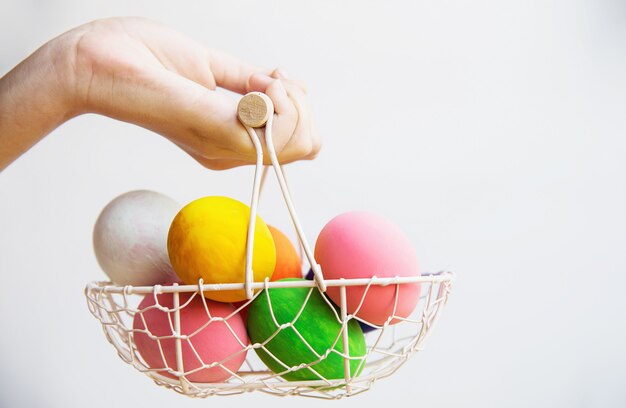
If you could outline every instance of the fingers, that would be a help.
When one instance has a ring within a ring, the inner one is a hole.
[[[314,152],[318,137],[312,125],[312,112],[308,102],[306,95],[298,85],[287,81],[285,85],[289,96],[299,113],[298,121],[292,136],[282,151],[282,161],[289,162],[306,158]]]
[[[245,62],[219,50],[210,50],[198,42],[168,27],[146,19],[138,18],[121,18],[120,22],[126,31],[143,42],[162,65],[164,67],[210,89],[221,87],[237,93],[245,94],[248,78],[254,73],[264,73],[269,75],[271,71]]]
[[[272,78],[279,79],[283,79],[288,81],[296,85],[306,94],[307,92],[307,88],[305,84],[301,82],[290,77],[286,71],[282,68],[275,68],[270,75]]]
[[[265,93],[272,100],[274,107],[273,133],[272,136],[275,149],[279,158],[282,158],[281,153],[292,137],[296,128],[299,117],[299,113],[295,105],[288,95],[283,82],[266,75],[256,74],[251,76],[248,85],[248,92],[256,91]]]
[[[293,115],[297,114],[295,107],[288,95],[284,85],[281,80],[274,79],[269,76],[262,74],[253,74],[249,79],[247,88],[247,92],[254,92],[252,91],[262,92],[269,96],[272,101],[274,106],[274,110],[277,115]]]
[[[251,163],[244,161],[233,159],[234,160],[222,159],[208,159],[200,155],[194,153],[190,153],[191,156],[203,166],[209,169],[214,170],[225,170],[233,168],[251,164]]]
[[[282,154],[285,148],[290,142],[295,133],[300,116],[297,106],[291,101],[281,80],[274,80],[264,91],[276,104],[275,111],[275,116],[273,126],[273,141],[279,160],[283,158]]]
[[[244,62],[232,56],[217,50],[212,50],[209,54],[209,64],[217,85],[218,86],[240,94],[245,94],[247,92],[247,85],[250,77],[256,73],[269,75],[271,71]]]
[[[209,64],[209,51],[203,45],[175,30],[169,27],[147,19],[134,17],[104,20],[104,23],[118,23],[126,33],[143,44],[155,58],[155,63],[170,71],[181,75],[209,89],[215,89],[217,84]]]
[[[212,91],[188,79],[169,71],[155,70],[147,80],[147,86],[126,87],[132,92],[121,96],[124,103],[116,104],[121,109],[116,116],[123,120],[141,125],[165,136],[181,147],[205,167],[218,170],[256,163],[256,152],[247,132],[236,117],[238,100],[226,94]],[[314,158],[320,147],[318,134],[312,126],[310,108],[303,92],[297,85],[255,74],[250,81],[251,90],[266,92],[275,105],[273,141],[281,163]],[[265,151],[265,163],[269,164],[269,157]],[[129,106],[135,109],[127,111]]]
[[[286,163],[298,160],[315,158],[321,147],[321,140],[317,131],[313,126],[311,110],[303,86],[286,78],[283,70],[274,70],[271,76],[256,74],[251,76],[248,85],[248,91],[257,91],[266,93],[275,104],[275,113],[273,133],[274,143],[280,162]],[[278,79],[273,77],[283,77]]]
[[[188,79],[169,71],[157,70],[148,74],[145,84],[136,84],[125,86],[116,95],[120,103],[116,103],[116,111],[108,112],[110,116],[145,127],[163,135],[177,144],[208,167],[209,161],[216,160],[235,161],[241,164],[255,163],[256,157],[254,147],[245,129],[238,120],[236,114],[238,101],[226,94],[212,91]],[[219,167],[228,168],[234,166],[221,163]]]

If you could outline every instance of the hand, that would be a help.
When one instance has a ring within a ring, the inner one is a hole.
[[[13,159],[54,128],[71,117],[85,113],[96,113],[139,125],[165,136],[205,166],[212,169],[225,169],[256,162],[256,155],[248,134],[238,120],[236,114],[238,98],[214,90],[218,87],[242,94],[252,91],[265,92],[272,100],[275,107],[273,137],[279,159],[282,163],[315,158],[322,144],[313,124],[305,87],[298,82],[289,78],[280,70],[271,71],[258,68],[220,52],[207,49],[198,43],[162,25],[141,18],[114,18],[92,22],[74,29],[49,42],[0,80],[0,99],[6,94],[0,106],[0,144],[10,137],[11,121],[24,134],[24,144],[17,143]],[[21,113],[18,106],[21,97],[33,104],[37,99],[37,110],[46,113],[43,125],[33,119],[33,110]],[[0,148],[0,169],[11,161],[11,149]],[[43,62],[53,70],[41,72]],[[48,96],[36,95],[45,89]]]

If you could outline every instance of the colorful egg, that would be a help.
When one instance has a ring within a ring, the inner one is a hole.
[[[99,264],[113,283],[121,285],[144,286],[170,283],[178,280],[169,261],[167,251],[167,237],[169,226],[181,206],[172,199],[155,191],[139,190],[125,193],[112,200],[101,212],[94,227],[93,236],[94,251]]]
[[[212,317],[227,318],[221,321],[210,321],[201,296],[187,293],[180,293],[180,320],[181,334],[190,337],[182,342],[182,361],[186,379],[192,382],[207,383],[222,382],[231,377],[230,371],[237,372],[245,360],[248,338],[243,320],[231,304],[216,302],[205,299],[208,311]],[[157,295],[158,304],[170,310],[166,312],[155,307],[155,295],[147,294],[137,308],[142,312],[135,315],[133,323],[134,339],[138,352],[151,369],[164,369],[158,373],[171,378],[178,378],[166,370],[178,371],[176,356],[176,341],[173,337],[174,312],[173,307],[173,295],[168,293]],[[221,362],[222,366],[198,369],[215,362]],[[160,337],[159,341],[154,337]]]
[[[316,260],[321,266],[325,279],[387,277],[416,277],[420,276],[416,254],[409,240],[398,227],[383,217],[367,212],[350,212],[335,217],[321,231],[316,242],[315,253]],[[389,319],[393,316],[406,318],[413,312],[419,300],[420,288],[418,283],[383,286],[373,284],[365,294],[366,286],[353,286],[347,288],[347,312],[376,325],[384,325],[388,320],[390,324],[399,323],[399,319]],[[339,287],[328,287],[327,295],[336,303],[340,303]],[[394,310],[397,289],[398,300]],[[364,294],[365,298],[359,309]]]
[[[357,320],[357,321],[363,332],[364,333],[368,333],[370,332],[378,329],[377,327],[369,325],[361,321]],[[305,279],[308,280],[313,280],[314,278],[314,273],[312,269],[309,269],[308,273],[305,275]]]
[[[276,250],[276,265],[270,281],[276,281],[285,278],[302,278],[301,265],[301,261],[298,254],[288,238],[278,229],[270,225],[267,225],[273,237]],[[247,301],[233,302],[234,307],[239,308],[245,322],[248,314],[248,306]]]
[[[272,235],[276,249],[276,265],[270,281],[276,281],[285,278],[302,278],[301,260],[295,248],[287,236],[275,227],[268,225],[268,227]]]
[[[228,283],[244,283],[245,277],[247,230],[249,221],[250,207],[238,201],[227,197],[212,196],[198,199],[185,206],[174,218],[169,231],[167,245],[170,260],[175,272],[185,284],[197,284],[201,277],[205,284]],[[276,252],[271,232],[261,218],[257,215],[255,226],[252,269],[254,281],[264,281],[266,277],[271,277],[276,263]],[[205,291],[204,297],[223,302],[233,302],[246,300],[245,290],[231,290],[229,291]]]
[[[247,322],[250,339],[253,344],[259,343],[264,344],[264,348],[254,348],[262,361],[275,373],[280,374],[285,380],[294,381],[344,378],[344,359],[339,353],[343,353],[343,344],[341,336],[342,327],[332,306],[326,301],[317,288],[273,288],[263,292],[251,303]],[[347,327],[349,339],[350,371],[351,378],[358,375],[364,366],[363,360],[366,352],[366,347],[363,333],[355,320],[350,320]],[[303,364],[310,364],[311,370],[305,367],[282,374],[289,367],[294,367]],[[281,329],[280,325],[294,322],[292,326]],[[285,279],[285,282],[303,279]],[[327,354],[325,358],[317,357]]]

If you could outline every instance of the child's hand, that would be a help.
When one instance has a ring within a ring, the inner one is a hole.
[[[301,84],[288,78],[279,70],[269,71],[258,68],[219,52],[208,50],[198,43],[168,28],[148,20],[137,18],[115,18],[92,22],[74,29],[49,42],[0,80],[0,146],[0,170],[47,133],[71,117],[90,112],[101,114],[150,129],[168,138],[209,169],[224,169],[255,162],[255,151],[247,133],[236,117],[238,99],[221,92],[215,92],[216,86],[242,94],[252,91],[264,92],[273,100],[275,111],[273,138],[280,161],[284,163],[315,157],[322,144],[313,125],[305,89]],[[16,129],[24,133],[21,143],[9,139]],[[32,108],[25,112],[19,109],[20,98],[24,98]],[[37,112],[49,113],[42,120],[51,123],[36,123]],[[35,99],[39,105],[35,114],[32,109]],[[47,63],[49,69],[40,68]]]

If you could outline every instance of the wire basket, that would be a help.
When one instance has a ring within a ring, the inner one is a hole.
[[[243,344],[240,353],[246,353],[246,359],[239,372],[232,372],[232,376],[226,381],[218,383],[197,383],[188,381],[186,377],[201,368],[223,367],[228,358],[196,367],[191,372],[172,364],[165,364],[160,368],[150,368],[138,351],[134,340],[137,330],[133,329],[135,314],[147,312],[136,308],[144,295],[150,296],[162,293],[173,293],[174,307],[163,307],[162,313],[168,313],[172,319],[172,333],[168,336],[161,336],[161,339],[169,338],[178,343],[178,349],[191,338],[177,334],[177,321],[186,304],[177,302],[181,293],[189,293],[192,297],[204,298],[200,293],[213,290],[242,289],[243,285],[231,284],[220,287],[213,285],[158,286],[150,287],[114,286],[106,282],[95,282],[88,285],[85,291],[90,312],[100,321],[107,339],[116,349],[121,359],[147,375],[157,384],[192,397],[205,397],[213,395],[230,395],[253,391],[259,391],[279,396],[294,395],[325,398],[329,399],[358,394],[369,389],[375,381],[393,374],[414,353],[421,350],[424,342],[438,318],[449,296],[453,275],[449,272],[413,278],[326,280],[326,286],[365,285],[397,285],[419,282],[422,287],[422,295],[414,313],[400,323],[392,325],[386,324],[366,334],[366,353],[359,362],[363,366],[359,376],[336,379],[324,379],[301,381],[286,381],[279,374],[268,370],[252,350],[265,347],[261,343]],[[257,284],[263,288],[250,300],[239,306],[235,312],[239,312],[263,292],[287,284],[292,287],[306,287],[313,291],[319,291],[314,281],[296,281],[292,282],[270,282]],[[334,343],[340,343],[349,321],[357,318],[347,314],[345,308],[340,308],[337,319],[341,326]],[[212,317],[207,314],[206,324],[228,324],[229,317],[223,318]],[[339,353],[346,363],[351,358],[344,353]],[[309,364],[301,367],[285,367],[286,371],[313,365]],[[281,326],[276,331],[291,329],[289,326]],[[325,353],[318,353],[321,360]]]
[[[279,396],[295,395],[331,399],[359,394],[369,389],[375,381],[393,374],[411,355],[420,350],[448,299],[454,275],[448,272],[409,277],[324,280],[320,266],[315,261],[295,211],[282,169],[278,162],[271,137],[273,109],[271,102],[265,95],[256,93],[243,97],[238,113],[257,150],[257,162],[254,180],[247,240],[245,281],[240,283],[204,284],[201,279],[196,285],[117,286],[109,282],[92,282],[85,287],[85,294],[89,310],[102,325],[106,338],[115,348],[121,359],[149,377],[157,384],[191,397],[205,397],[215,395],[231,395],[257,391]],[[253,127],[264,125],[266,120],[265,142],[284,198],[300,241],[300,248],[305,254],[315,277],[311,280],[253,282],[252,277],[252,251],[258,199],[264,178],[262,145]],[[318,300],[334,322],[332,338],[324,347],[314,346],[298,326],[303,312],[310,305],[312,297]],[[241,330],[241,316],[260,295],[269,303],[274,333],[263,341],[251,342]],[[358,317],[358,310],[366,298],[377,287],[394,288],[393,307],[388,319],[383,324],[375,325]],[[273,354],[268,344],[276,337],[289,332],[299,340],[310,358],[293,364]],[[271,298],[284,288],[300,288],[304,296],[294,308],[299,311],[285,320],[280,320],[271,306]],[[248,300],[233,306],[228,303],[219,314],[211,309],[203,293],[221,290],[245,290]],[[207,342],[206,334],[211,331],[233,337],[235,349],[223,351],[209,361],[204,361],[200,350]],[[395,314],[402,285],[419,285],[421,294],[417,306],[409,317]],[[352,356],[349,334],[357,322],[366,331],[364,352]],[[360,306],[350,314],[347,305],[347,291],[359,287],[363,290]],[[191,312],[200,314],[200,324],[191,331],[182,330],[181,317]],[[153,342],[157,351],[149,359],[139,351],[138,342]],[[341,301],[335,306],[325,294],[327,287],[338,288]],[[320,367],[331,362],[342,375],[326,376]],[[158,332],[145,322],[156,316],[165,324]],[[308,373],[303,379],[289,377],[298,371]],[[264,121],[250,120],[250,114],[264,116]],[[270,371],[266,360],[258,357],[258,351],[273,363]],[[253,106],[245,106],[251,95]]]

